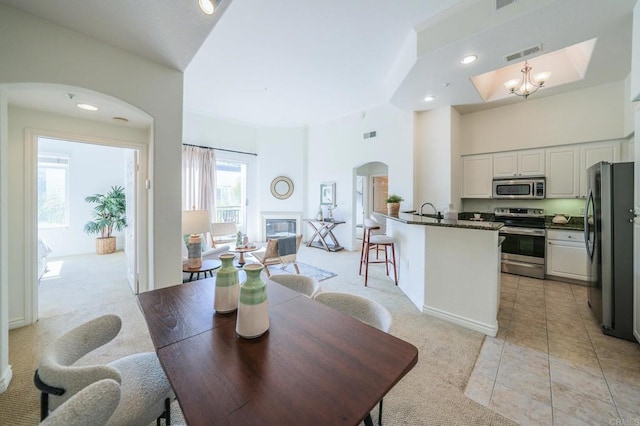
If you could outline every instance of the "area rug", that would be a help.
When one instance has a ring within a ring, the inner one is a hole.
[[[306,264],[301,262],[297,262],[298,267],[301,275],[306,275],[314,278],[318,281],[322,281],[337,276],[335,273]],[[269,266],[269,271],[271,275],[284,274],[288,273],[292,274],[296,274],[295,268],[293,264],[287,264],[284,268],[280,265],[273,265]]]

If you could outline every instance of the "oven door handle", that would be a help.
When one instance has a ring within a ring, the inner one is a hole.
[[[534,268],[538,269],[543,265],[537,264],[527,263],[516,261],[503,259],[501,262],[504,264],[525,267],[530,268]]]
[[[509,234],[522,235],[540,236],[544,237],[546,233],[544,229],[528,229],[512,227],[502,227],[499,231],[499,233]]]

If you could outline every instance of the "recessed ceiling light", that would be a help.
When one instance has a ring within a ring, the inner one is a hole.
[[[89,111],[96,111],[99,109],[93,105],[81,103],[76,105],[78,106],[76,107]]]
[[[460,60],[461,65],[462,64],[470,64],[476,61],[478,57],[476,56],[478,55],[469,55],[464,57]]]
[[[201,9],[204,13],[208,15],[212,15],[214,12],[215,7],[213,1],[209,0],[198,0],[198,3]]]
[[[125,123],[129,121],[127,118],[118,116],[113,117],[113,120],[119,122]]]
[[[436,98],[435,96],[429,95],[424,98],[425,103],[426,102],[431,102],[435,100]]]

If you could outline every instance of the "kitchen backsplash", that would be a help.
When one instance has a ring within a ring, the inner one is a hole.
[[[533,200],[503,200],[481,199],[462,199],[462,205],[461,212],[493,213],[494,209],[500,207],[536,208],[543,209],[545,215],[563,214],[570,216],[583,216],[586,200],[584,199],[555,199]]]

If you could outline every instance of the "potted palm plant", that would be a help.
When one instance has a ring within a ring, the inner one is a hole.
[[[110,191],[105,194],[96,194],[85,197],[85,201],[95,205],[92,212],[93,220],[86,223],[83,230],[90,235],[94,234],[99,235],[96,240],[96,250],[97,254],[109,254],[115,252],[116,244],[116,238],[112,235],[114,230],[121,231],[126,225],[126,210],[124,188],[120,186],[112,186]]]
[[[391,216],[395,215],[397,216],[399,214],[400,202],[405,200],[401,197],[401,196],[393,194],[387,197],[385,201],[386,203],[388,215],[392,215]]]

